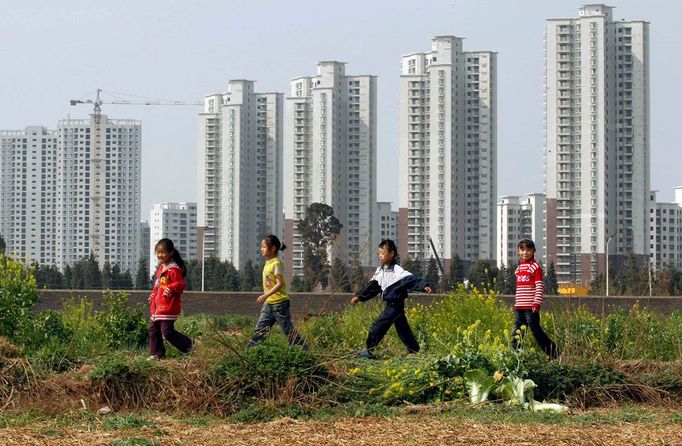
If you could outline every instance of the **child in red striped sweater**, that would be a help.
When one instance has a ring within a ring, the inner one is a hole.
[[[525,325],[532,333],[541,349],[549,356],[554,359],[558,358],[560,353],[555,343],[549,338],[540,325],[540,310],[544,289],[542,269],[539,263],[534,259],[535,245],[531,239],[522,239],[518,244],[518,251],[520,262],[515,272],[516,278],[516,295],[514,308],[515,314],[515,320],[512,332],[511,348],[517,348],[518,341],[522,339],[526,331],[520,329]]]

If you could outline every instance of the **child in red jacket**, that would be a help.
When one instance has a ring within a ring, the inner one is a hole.
[[[186,285],[185,279],[186,269],[184,262],[170,239],[164,238],[155,245],[156,258],[161,262],[156,273],[154,286],[149,298],[151,318],[148,330],[149,336],[149,350],[151,355],[148,359],[160,359],[164,357],[166,352],[163,340],[164,338],[183,353],[190,353],[195,344],[194,340],[175,330],[174,323],[178,318],[181,312],[181,297]]]
[[[525,325],[532,333],[541,349],[551,358],[558,359],[560,353],[555,343],[549,338],[540,325],[540,309],[544,292],[543,273],[541,266],[534,258],[536,249],[533,241],[529,239],[522,239],[518,244],[519,264],[515,272],[516,278],[516,293],[514,309],[515,313],[515,320],[513,329],[511,334],[512,338],[511,347],[516,349],[519,341],[526,333],[520,328]]]

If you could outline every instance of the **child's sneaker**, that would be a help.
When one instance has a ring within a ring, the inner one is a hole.
[[[360,358],[367,359],[375,359],[375,355],[370,351],[366,350],[359,350],[357,353]]]
[[[145,359],[148,361],[158,361],[159,359],[160,358],[156,355],[151,355]]]
[[[193,338],[191,344],[190,350],[187,353],[187,355],[191,355],[201,343],[201,341],[195,338]]]

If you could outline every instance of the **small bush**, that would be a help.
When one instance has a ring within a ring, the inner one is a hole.
[[[535,398],[540,401],[547,399],[565,400],[579,390],[600,389],[610,386],[623,384],[627,382],[626,377],[617,370],[593,361],[585,365],[561,363],[549,360],[545,356],[536,355],[529,358],[526,364],[528,371],[527,377],[536,383]]]
[[[229,399],[238,400],[248,397],[252,397],[276,400],[292,401],[303,396],[312,394],[328,373],[317,361],[313,354],[297,346],[290,346],[268,340],[255,347],[248,349],[242,354],[231,354],[220,359],[214,364],[211,375],[216,386],[222,386],[224,395]]]
[[[72,369],[82,362],[75,353],[72,347],[69,343],[62,342],[55,340],[44,344],[30,356],[31,363],[39,370],[51,372],[63,372]]]
[[[35,278],[30,268],[19,262],[0,254],[0,335],[19,345],[27,343],[28,334],[27,332],[30,328],[31,312],[38,297]]]
[[[99,334],[106,345],[111,349],[130,348],[142,348],[146,346],[148,333],[146,319],[143,315],[142,305],[138,304],[136,308],[132,309],[128,308],[128,296],[125,292],[113,293],[109,291],[104,293],[103,310],[96,313],[95,318],[99,325]]]
[[[163,380],[162,376],[166,371],[155,362],[138,358],[131,360],[119,355],[103,357],[95,366],[89,375],[94,390],[100,399],[108,403],[112,408],[121,407],[129,407],[133,408],[148,407],[154,402]]]

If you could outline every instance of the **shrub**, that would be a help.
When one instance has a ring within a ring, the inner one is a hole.
[[[143,315],[142,305],[138,304],[134,309],[128,308],[128,294],[123,292],[115,293],[108,291],[103,295],[103,310],[96,313],[95,318],[99,325],[98,330],[102,340],[110,349],[117,349],[125,347],[142,348],[146,346],[147,342],[147,322]]]
[[[228,400],[237,401],[247,397],[252,397],[276,400],[293,401],[306,395],[311,395],[317,388],[329,373],[318,362],[313,354],[297,346],[290,346],[268,340],[256,346],[247,350],[242,354],[230,354],[220,359],[214,364],[211,375],[215,385],[223,387],[223,394]]]
[[[0,254],[0,336],[4,336],[13,342],[22,345],[27,341],[28,334],[27,332],[30,328],[31,312],[38,297],[35,279],[30,268],[17,261]]]
[[[166,372],[154,361],[148,361],[139,358],[130,360],[120,355],[114,355],[101,358],[89,375],[94,391],[99,397],[113,408],[122,407],[146,407],[156,398],[161,380],[161,376]]]

